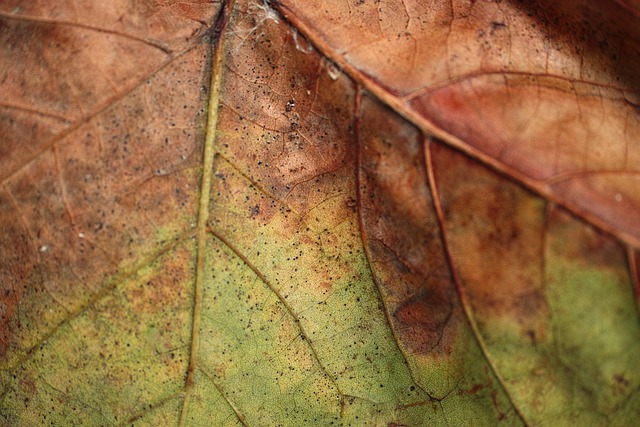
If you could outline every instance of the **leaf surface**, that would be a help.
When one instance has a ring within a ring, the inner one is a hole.
[[[363,425],[372,426],[475,425],[632,425],[640,414],[637,295],[640,233],[638,71],[640,63],[637,2],[579,2],[573,7],[544,2],[323,1],[148,3],[109,2],[78,5],[0,1],[0,119],[0,239],[2,302],[0,332],[1,420],[10,425]]]

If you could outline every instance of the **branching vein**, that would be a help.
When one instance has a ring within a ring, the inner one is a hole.
[[[200,333],[200,325],[204,284],[204,269],[207,234],[207,226],[212,179],[213,163],[215,151],[215,142],[218,116],[219,98],[224,58],[224,31],[227,25],[235,0],[229,0],[223,5],[215,25],[212,40],[214,47],[212,63],[210,93],[202,172],[202,177],[198,211],[197,238],[196,279],[195,285],[189,365],[187,369],[187,376],[185,381],[184,396],[179,425],[186,426],[188,408],[194,384],[198,358]]]

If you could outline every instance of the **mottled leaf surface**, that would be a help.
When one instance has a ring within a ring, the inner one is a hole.
[[[181,2],[28,2],[4,0],[0,2],[0,390],[0,420],[7,425],[221,425],[270,426],[633,425],[640,416],[640,328],[636,303],[640,288],[640,226],[639,5],[634,1],[527,2],[511,1],[334,0]]]

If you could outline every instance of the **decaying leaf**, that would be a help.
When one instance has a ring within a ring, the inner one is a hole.
[[[229,1],[188,3],[116,2],[77,4],[4,0],[0,2],[0,292],[0,419],[7,425],[226,425],[264,426],[633,425],[640,416],[640,356],[637,299],[640,292],[640,86],[640,6],[634,1],[525,2],[521,1],[329,0]]]

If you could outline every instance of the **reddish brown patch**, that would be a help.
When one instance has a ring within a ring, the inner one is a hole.
[[[328,291],[332,289],[332,283],[329,281],[322,281],[324,282],[320,282],[318,286],[322,291]]]
[[[449,248],[462,285],[479,320],[488,321],[495,317],[508,316],[522,325],[523,334],[542,337],[545,333],[544,320],[548,309],[544,298],[543,285],[544,281],[542,260],[545,217],[545,205],[543,201],[492,171],[475,163],[469,158],[439,144],[434,144],[432,150],[435,176],[439,187]]]
[[[398,307],[394,313],[394,318],[397,319],[397,327],[401,331],[408,341],[412,343],[412,347],[424,354],[429,352],[439,345],[442,339],[443,332],[453,313],[453,305],[450,296],[444,294],[436,289],[421,289],[418,294]]]
[[[466,392],[466,393],[471,395],[474,394],[478,393],[480,391],[484,388],[485,388],[485,385],[481,384],[476,384],[469,389],[464,391]]]
[[[444,253],[438,221],[434,210],[425,167],[422,141],[418,132],[381,106],[365,98],[363,103],[360,139],[360,213],[362,220],[365,243],[374,272],[391,321],[402,346],[414,353],[425,354],[438,350],[446,354],[455,329],[445,327],[462,313],[457,308],[454,288]]]
[[[493,384],[492,376],[490,375],[487,367],[484,367],[484,372],[486,379],[485,383],[475,384],[469,389],[460,389],[457,394],[464,394],[473,395],[478,393],[486,389],[491,389]]]
[[[497,414],[497,419],[500,420],[504,419],[507,415],[502,411],[501,406],[498,400],[498,393],[496,390],[492,390],[491,394],[491,398],[493,403],[494,409],[496,410]]]

